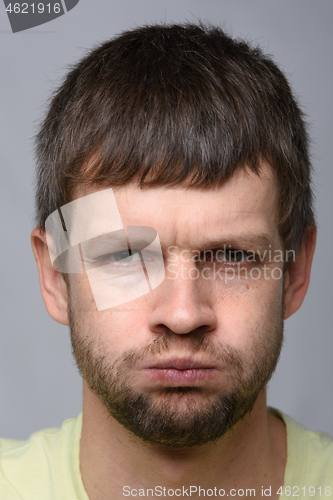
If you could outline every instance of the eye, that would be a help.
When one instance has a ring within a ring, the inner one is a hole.
[[[227,249],[224,253],[225,259],[230,262],[239,262],[245,259],[246,259],[247,256],[245,252],[241,250],[235,249]]]
[[[256,260],[253,253],[238,249],[232,248],[227,248],[223,248],[213,249],[204,251],[197,260],[198,261],[208,262],[215,263],[228,266],[229,265],[247,265]]]
[[[132,253],[131,255],[128,250],[123,250],[110,254],[110,256],[114,261],[119,262],[131,262],[133,259],[134,261],[135,255]]]
[[[218,249],[204,251],[201,256],[202,261],[208,261],[215,262],[213,261],[222,262],[236,263],[247,259],[249,254],[243,250],[228,248],[230,249],[222,248]]]
[[[127,249],[103,255],[95,259],[95,263],[99,262],[99,265],[113,264],[115,265],[124,266],[140,262],[140,256],[138,251],[134,251],[130,254]]]

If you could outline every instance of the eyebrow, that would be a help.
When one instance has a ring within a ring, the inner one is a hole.
[[[277,245],[276,239],[266,233],[256,233],[252,232],[238,235],[233,234],[214,238],[210,238],[198,239],[196,249],[202,251],[222,248],[226,248],[244,250],[261,250],[270,248],[274,249]],[[193,245],[190,246],[194,249]]]

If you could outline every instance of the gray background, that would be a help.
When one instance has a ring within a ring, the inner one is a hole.
[[[315,182],[319,228],[318,242],[310,288],[301,310],[286,323],[286,342],[278,369],[269,386],[269,402],[313,430],[325,430],[333,435],[332,360],[333,345],[332,326],[333,249],[332,232],[332,141],[333,120],[332,78],[333,0],[154,0],[82,0],[70,12],[51,22],[25,32],[12,34],[2,1],[0,7],[0,142],[0,206],[1,230],[0,267],[1,271],[0,418],[0,436],[21,439],[27,438],[30,433],[41,428],[60,425],[64,419],[77,415],[81,408],[81,381],[71,356],[67,327],[60,326],[48,317],[40,295],[37,272],[30,246],[29,236],[33,225],[33,178],[32,139],[43,111],[45,101],[60,82],[69,64],[78,60],[88,49],[122,31],[142,24],[161,21],[176,22],[203,20],[218,23],[231,34],[255,41],[274,56],[276,61],[287,74],[311,124],[313,162],[316,169]]]

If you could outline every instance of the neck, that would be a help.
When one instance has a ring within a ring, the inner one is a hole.
[[[134,496],[141,488],[147,497],[147,489],[153,489],[157,486],[175,490],[180,489],[183,497],[183,488],[188,489],[195,486],[206,489],[223,488],[228,494],[230,489],[255,489],[256,497],[261,498],[261,488],[272,488],[272,495],[282,485],[286,460],[286,443],[284,423],[266,412],[266,391],[262,390],[251,413],[238,423],[224,436],[216,442],[192,448],[167,448],[146,443],[128,431],[112,417],[108,415],[99,399],[84,381],[82,430],[80,448],[80,465],[83,482],[90,500],[100,500],[108,498],[123,500],[125,496]],[[200,494],[193,489],[190,496],[194,499]]]

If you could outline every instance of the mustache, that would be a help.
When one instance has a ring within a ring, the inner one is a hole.
[[[242,356],[238,350],[220,341],[212,340],[207,333],[199,330],[195,330],[189,333],[180,335],[175,333],[167,328],[164,333],[158,334],[160,335],[147,345],[135,351],[127,351],[113,363],[112,369],[116,369],[119,376],[123,371],[134,368],[147,358],[152,357],[159,356],[181,348],[182,350],[186,349],[187,353],[193,356],[198,355],[205,354],[205,358],[212,362],[222,363],[226,366],[232,366],[239,374],[243,372]]]

